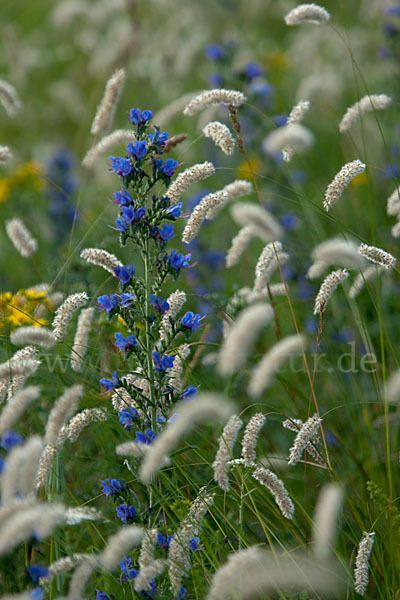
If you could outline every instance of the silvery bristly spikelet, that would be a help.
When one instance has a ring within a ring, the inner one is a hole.
[[[214,479],[225,492],[229,491],[228,464],[232,456],[233,448],[239,431],[243,423],[241,419],[236,415],[232,415],[225,426],[221,436],[219,439],[219,447],[214,461],[212,465],[214,472]]]
[[[326,9],[314,3],[302,4],[292,9],[284,18],[286,25],[291,26],[306,23],[317,25],[326,24],[330,19],[330,14]]]
[[[366,282],[370,280],[384,270],[382,267],[372,265],[362,270],[362,272],[357,275],[349,289],[349,297],[353,299],[361,292],[364,287]]]
[[[96,248],[86,248],[80,253],[80,257],[88,262],[101,267],[107,271],[115,277],[114,269],[118,266],[123,266],[121,261],[114,255],[110,253],[105,250]]]
[[[45,348],[50,348],[57,342],[52,332],[43,327],[28,326],[24,326],[16,329],[11,333],[10,338],[11,343],[15,345],[21,345],[32,344],[44,347]]]
[[[389,253],[379,248],[362,243],[359,248],[359,253],[368,260],[372,262],[381,266],[386,269],[395,268],[397,261],[397,259]]]
[[[272,318],[273,314],[272,307],[263,303],[257,303],[241,311],[231,326],[225,338],[222,343],[218,356],[218,371],[223,375],[228,375],[233,373],[239,369],[245,363],[254,342],[259,333]]]
[[[186,106],[183,111],[184,114],[190,116],[208,106],[221,104],[235,106],[233,107],[238,107],[245,103],[247,99],[242,92],[232,90],[220,89],[213,89],[211,90],[207,90],[194,97]]]
[[[230,155],[233,153],[235,145],[235,141],[228,127],[224,124],[218,121],[209,122],[203,129],[203,132],[206,138],[211,138],[214,142],[225,154]]]
[[[251,396],[256,397],[260,395],[271,383],[276,372],[289,356],[302,353],[305,346],[305,340],[302,335],[296,334],[284,338],[279,341],[266,353],[258,364],[253,370],[250,377],[250,381],[248,390]]]
[[[22,108],[22,104],[18,96],[16,89],[10,83],[0,79],[0,102],[7,113],[10,117],[14,117]]]
[[[134,547],[140,543],[143,537],[144,529],[135,525],[129,525],[131,526],[126,526],[115,534],[111,535],[107,540],[107,544],[105,548],[99,556],[99,560],[101,565],[105,570],[110,571],[114,569],[119,563],[121,558]]]
[[[108,135],[103,137],[97,144],[88,151],[82,160],[82,166],[87,168],[91,167],[96,160],[98,158],[107,151],[114,146],[121,143],[130,142],[134,143],[136,139],[135,133],[131,130],[118,129]]]
[[[125,70],[122,68],[116,70],[109,79],[106,84],[104,95],[97,109],[96,114],[91,127],[91,134],[96,135],[101,134],[111,126],[118,101],[122,91],[125,80]]]
[[[25,258],[29,258],[37,251],[38,247],[37,240],[33,238],[31,234],[22,221],[18,218],[14,218],[6,222],[6,231],[9,238],[18,252]]]
[[[354,573],[354,580],[355,590],[358,594],[363,595],[365,594],[369,580],[369,560],[374,541],[375,532],[368,533],[364,532],[361,540],[359,544],[356,559],[356,565]]]
[[[209,218],[211,211],[217,209],[227,202],[228,196],[224,190],[219,190],[219,191],[206,195],[194,208],[186,224],[182,234],[182,242],[188,244],[196,237],[206,217]]]
[[[270,470],[262,467],[258,467],[253,471],[252,476],[255,479],[269,490],[273,495],[276,503],[281,511],[283,516],[288,519],[293,519],[294,511],[295,510],[294,505],[282,481],[277,476],[277,475]]]
[[[314,141],[314,137],[311,131],[300,124],[294,124],[290,126],[287,125],[277,128],[267,135],[262,144],[262,148],[265,153],[269,155],[274,156],[278,154],[282,151],[284,153],[283,157],[286,162],[290,160],[291,156],[294,151],[301,152],[306,150],[311,147]]]
[[[324,280],[316,297],[314,308],[314,315],[322,313],[326,310],[326,307],[329,299],[332,294],[336,289],[344,280],[348,278],[349,274],[345,269],[339,269],[339,270],[331,272]]]
[[[87,350],[89,333],[94,315],[94,308],[87,308],[82,310],[79,316],[73,346],[71,352],[71,366],[74,371],[79,372],[82,368]]]
[[[337,527],[338,516],[343,503],[343,490],[341,486],[336,483],[331,483],[324,486],[319,494],[318,500],[313,518],[313,532],[312,537],[313,549],[315,556],[319,559],[324,560],[333,554]]]
[[[0,145],[0,164],[4,164],[8,162],[12,158],[12,154],[8,146]]]
[[[83,306],[89,301],[86,292],[71,294],[56,311],[52,325],[53,327],[53,333],[58,342],[64,338],[69,323],[72,317],[74,312]]]
[[[172,205],[177,203],[185,192],[192,184],[205,179],[209,177],[215,173],[215,166],[210,162],[206,162],[194,165],[188,168],[177,176],[175,180],[171,184],[165,193],[168,197]]]
[[[267,418],[261,413],[256,413],[250,420],[245,429],[242,441],[242,456],[245,466],[249,467],[254,466],[254,462],[256,458],[256,447],[259,434]]]
[[[352,179],[365,171],[366,165],[357,159],[344,165],[341,169],[335,176],[331,183],[328,186],[326,190],[323,205],[326,211],[329,211],[332,206],[339,200],[347,186],[349,185]]]
[[[358,251],[358,245],[351,240],[337,237],[323,241],[312,249],[311,256],[313,262],[306,275],[307,279],[312,279],[320,277],[324,270],[331,265],[339,265],[348,268],[361,268],[367,265],[365,260]]]
[[[171,324],[170,319],[175,320],[178,314],[186,300],[186,293],[180,290],[176,290],[166,299],[169,305],[169,309],[165,312],[161,320],[159,334],[161,340],[166,341],[168,333],[172,333],[172,328]]]
[[[307,420],[303,425],[297,434],[293,444],[289,452],[289,457],[288,464],[292,466],[296,465],[299,461],[303,452],[306,447],[307,443],[314,438],[323,420],[316,414],[315,414]]]
[[[347,109],[339,125],[339,131],[342,133],[349,130],[355,122],[359,119],[361,115],[367,112],[371,112],[377,110],[382,110],[388,107],[392,101],[390,97],[384,94],[374,94],[372,95],[366,95],[357,102]]]
[[[246,225],[245,227],[241,228],[236,236],[232,239],[231,246],[226,255],[225,259],[225,263],[227,268],[231,268],[238,263],[242,255],[246,249],[251,240],[257,235],[256,230],[252,225]]]
[[[280,225],[270,213],[264,208],[257,204],[246,202],[236,202],[231,208],[230,212],[232,217],[239,226],[252,225],[264,232],[265,241],[272,241],[280,238],[283,232]]]
[[[196,398],[196,402],[185,403],[183,402],[177,404],[173,411],[179,414],[173,421],[168,423],[166,427],[151,445],[143,460],[139,473],[139,477],[144,483],[148,483],[152,477],[165,463],[165,458],[184,435],[196,426],[211,421],[227,419],[233,411],[232,405],[221,395],[210,393],[200,393]]]
[[[210,207],[205,217],[210,220],[216,217],[216,216],[225,205],[228,201],[234,198],[250,194],[252,190],[252,186],[251,183],[245,180],[236,180],[226,185],[221,191],[227,195],[223,198],[221,202],[216,203],[214,207]]]
[[[37,386],[30,386],[21,389],[10,398],[0,414],[0,437],[4,435],[5,432],[10,429],[13,424],[18,420],[25,410],[28,405],[39,397],[40,393],[40,388]]]
[[[310,102],[301,100],[292,108],[286,123],[286,127],[289,128],[301,122],[303,119],[310,106]],[[294,151],[294,147],[290,146],[290,145],[282,149],[283,159],[286,163],[290,161]]]

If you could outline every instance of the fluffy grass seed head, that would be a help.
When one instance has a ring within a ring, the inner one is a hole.
[[[358,159],[351,162],[346,163],[336,175],[325,191],[325,197],[323,205],[327,213],[333,205],[339,200],[347,186],[349,185],[352,179],[365,171],[366,165]]]
[[[303,452],[307,445],[316,435],[323,420],[316,414],[312,415],[302,426],[298,432],[289,453],[289,458],[288,462],[289,466],[293,466],[297,464],[301,458]]]
[[[15,345],[22,345],[31,344],[40,346],[46,348],[50,348],[57,342],[52,332],[43,327],[27,326],[16,328],[11,334],[10,339],[11,343]]]
[[[240,229],[237,235],[232,239],[231,246],[226,255],[225,260],[226,267],[230,268],[234,266],[239,262],[241,257],[248,246],[251,240],[257,235],[256,230],[252,225],[246,225]]]
[[[179,312],[183,306],[186,301],[186,293],[180,290],[173,291],[167,299],[170,308],[166,311],[162,317],[160,327],[159,334],[161,341],[166,341],[168,334],[172,332],[172,328],[171,324],[170,319],[175,320]]]
[[[305,339],[303,335],[296,334],[284,338],[279,341],[267,352],[253,370],[250,377],[250,381],[248,391],[252,397],[259,397],[263,392],[271,383],[276,372],[285,361],[291,356],[302,353],[305,347]]]
[[[228,474],[229,466],[228,464],[232,457],[233,448],[237,438],[240,429],[243,423],[238,415],[232,415],[224,427],[221,437],[219,439],[219,446],[213,465],[214,475],[214,479],[223,491],[228,492],[230,488]]]
[[[88,301],[88,295],[84,292],[76,293],[68,296],[61,306],[56,311],[52,325],[53,327],[53,333],[57,341],[61,341],[64,337],[69,323],[75,311],[84,306],[85,306]]]
[[[391,104],[392,100],[390,97],[384,94],[374,94],[372,95],[366,95],[357,102],[347,109],[339,125],[339,131],[342,133],[349,130],[360,117],[361,115],[371,111],[382,110],[386,108]]]
[[[320,288],[315,300],[314,310],[313,314],[315,315],[325,312],[327,304],[332,294],[336,289],[349,275],[346,269],[339,269],[339,270],[331,272],[324,280]]]
[[[5,462],[1,480],[1,494],[3,506],[17,499],[22,494],[25,498],[30,497],[34,497],[32,493],[34,489],[36,474],[43,446],[43,442],[39,436],[31,436],[23,445],[19,445],[13,448],[9,453]]]
[[[13,219],[6,221],[6,231],[10,240],[18,252],[25,258],[29,258],[37,251],[38,247],[37,240],[33,238],[31,234],[22,221],[18,218],[13,218]]]
[[[256,458],[256,448],[259,434],[266,421],[266,417],[261,413],[256,413],[250,420],[245,429],[242,441],[242,458],[245,466],[250,467],[254,466],[254,462]]]
[[[214,121],[208,123],[202,130],[206,138],[211,138],[217,146],[221,149],[224,154],[229,155],[233,153],[235,146],[235,141],[228,127],[224,124],[218,121]]]
[[[287,120],[286,125],[289,128],[301,122],[311,106],[309,101],[300,100],[292,109]],[[291,159],[294,152],[294,148],[292,146],[288,146],[282,149],[283,159],[286,162],[290,162]]]
[[[170,185],[165,194],[170,199],[171,205],[178,203],[181,197],[192,184],[205,179],[209,177],[215,173],[215,166],[210,162],[206,161],[206,162],[193,165],[178,175],[174,181]]]
[[[228,200],[228,195],[223,189],[207,195],[194,208],[187,222],[182,235],[182,242],[188,244],[196,237],[205,219],[209,218],[213,211],[218,211]]]
[[[122,67],[113,73],[106,84],[104,95],[97,109],[96,114],[91,127],[91,134],[96,135],[101,134],[111,126],[118,101],[122,92],[125,80],[125,70]]]
[[[111,571],[118,566],[121,558],[134,547],[138,545],[142,540],[144,533],[144,529],[135,525],[131,525],[125,527],[116,533],[110,536],[107,540],[107,544],[105,548],[99,556],[99,561],[102,567],[107,571]]]
[[[197,425],[210,421],[227,419],[233,411],[233,406],[221,395],[209,393],[202,393],[197,395],[196,402],[185,403],[181,402],[176,406],[175,411],[179,414],[172,422],[168,423],[164,430],[150,446],[149,450],[145,456],[139,472],[139,476],[142,482],[149,483],[152,477],[165,463],[165,458],[182,437]]]
[[[396,216],[397,218],[400,214],[400,187],[397,187],[392,193],[387,200],[387,215],[392,216]]]
[[[299,123],[291,125],[285,125],[274,130],[263,140],[262,147],[264,152],[271,156],[275,156],[281,152],[284,152],[284,159],[287,163],[294,152],[302,152],[311,147],[314,141],[314,137],[311,131]]]
[[[4,164],[11,160],[12,156],[11,150],[10,150],[8,146],[0,145],[0,164]]]
[[[108,135],[103,137],[100,141],[87,152],[82,160],[82,166],[89,168],[93,165],[96,160],[106,152],[110,150],[113,146],[127,142],[135,142],[136,136],[132,130],[118,129]]]
[[[308,4],[302,4],[292,9],[284,18],[286,25],[291,26],[306,23],[317,25],[326,24],[330,19],[330,14],[326,9],[314,3],[310,3]]]
[[[82,310],[79,316],[73,346],[71,352],[71,368],[76,372],[81,371],[84,363],[84,359],[87,351],[89,331],[94,317],[94,308],[90,307]]]
[[[362,268],[366,266],[366,261],[359,253],[357,244],[351,240],[336,237],[322,242],[313,248],[311,255],[313,262],[305,276],[309,279],[314,279],[320,277],[325,269],[332,265],[339,265],[348,268]]]
[[[240,196],[247,195],[252,192],[252,187],[251,183],[245,180],[236,180],[231,183],[226,185],[221,191],[226,193],[226,197],[222,201],[215,204],[215,206],[210,208],[206,214],[206,218],[210,220],[216,217],[216,216],[229,200]]]
[[[395,268],[397,261],[397,259],[389,253],[385,251],[380,248],[368,245],[363,243],[359,247],[359,253],[368,260],[372,262],[381,266],[386,269]]]
[[[313,519],[313,532],[312,536],[313,550],[316,557],[321,560],[326,560],[333,554],[337,527],[338,516],[342,507],[343,501],[343,490],[341,486],[336,483],[331,483],[324,486],[320,491]]]
[[[210,90],[206,90],[193,98],[184,108],[183,113],[188,116],[191,116],[210,105],[217,105],[222,104],[230,106],[238,107],[245,103],[247,99],[245,95],[242,92],[238,91],[222,89],[214,89]]]
[[[356,559],[356,565],[354,573],[354,584],[355,590],[358,594],[363,595],[365,594],[369,580],[369,560],[374,541],[375,532],[368,533],[364,532],[361,540],[359,544]]]
[[[55,403],[49,415],[46,426],[45,435],[45,443],[52,446],[57,446],[58,438],[61,429],[66,422],[72,415],[75,411],[79,400],[83,394],[84,390],[83,386],[80,384],[76,384],[69,388],[66,388],[64,392]]]
[[[248,225],[252,225],[263,232],[265,237],[265,241],[270,241],[278,239],[282,236],[283,232],[281,227],[272,215],[264,208],[256,204],[248,202],[237,202],[230,208],[231,215],[235,222],[241,227]]]
[[[227,334],[222,343],[218,356],[218,370],[221,375],[227,376],[235,372],[243,366],[248,356],[257,336],[267,323],[272,319],[273,313],[271,306],[261,303],[256,303],[240,312],[238,316],[229,329]]]
[[[357,275],[349,289],[349,297],[353,299],[361,292],[365,285],[365,283],[369,281],[384,270],[382,267],[372,265],[362,270],[362,272]]]
[[[107,271],[115,277],[116,276],[114,271],[115,267],[119,266],[123,266],[121,261],[114,255],[110,253],[105,250],[96,248],[86,248],[80,253],[80,257],[88,262],[101,267]]]
[[[39,397],[40,393],[40,388],[37,386],[29,386],[19,390],[11,397],[8,400],[0,415],[0,437],[2,437],[20,417],[23,413],[28,405]]]
[[[264,486],[273,494],[275,501],[285,519],[293,519],[295,508],[293,503],[282,481],[277,476],[277,475],[270,470],[263,467],[258,467],[252,472],[252,477],[257,480],[260,484]]]
[[[22,109],[22,104],[20,100],[17,92],[15,88],[10,83],[0,79],[0,102],[7,113],[9,117],[13,117]]]

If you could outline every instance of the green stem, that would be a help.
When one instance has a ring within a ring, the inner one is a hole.
[[[156,426],[156,411],[157,409],[154,394],[154,375],[152,355],[152,348],[151,333],[150,331],[151,325],[148,318],[150,315],[150,304],[149,300],[151,288],[150,257],[149,240],[146,238],[144,254],[143,253],[144,265],[145,291],[145,313],[146,345],[147,359],[151,410],[151,418],[152,428],[155,432]]]

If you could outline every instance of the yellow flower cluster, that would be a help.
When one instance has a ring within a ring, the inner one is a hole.
[[[41,164],[34,161],[30,161],[17,168],[14,172],[7,176],[0,178],[0,203],[6,201],[14,188],[23,185],[30,185],[35,191],[40,192],[44,189],[44,181],[42,176],[43,168]]]
[[[35,317],[36,308],[41,305],[46,307],[51,310],[52,308],[50,303],[46,296],[45,292],[39,292],[32,289],[30,290],[20,290],[14,294],[11,292],[5,292],[0,294],[0,330],[5,329],[11,330],[17,327],[25,325],[36,326],[44,325],[48,322],[44,319]]]

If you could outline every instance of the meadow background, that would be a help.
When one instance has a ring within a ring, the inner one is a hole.
[[[38,499],[97,509],[104,519],[61,526],[43,541],[27,540],[0,556],[0,589],[4,595],[23,593],[39,598],[67,597],[71,571],[43,583],[29,575],[30,564],[46,567],[58,559],[78,553],[99,554],[109,537],[121,527],[113,501],[102,494],[100,481],[110,477],[129,481],[141,525],[156,525],[165,537],[174,534],[202,485],[216,495],[190,556],[191,567],[183,583],[188,599],[206,599],[212,577],[231,553],[256,545],[285,555],[301,549],[312,562],[312,520],[322,487],[336,481],[345,494],[329,559],[342,585],[331,591],[339,598],[358,598],[353,581],[355,557],[363,532],[375,532],[366,598],[400,598],[398,408],[385,394],[386,381],[399,367],[398,337],[400,333],[398,267],[375,275],[355,299],[349,297],[349,287],[361,270],[349,267],[350,279],[334,293],[324,315],[322,335],[318,335],[318,316],[313,316],[314,300],[324,276],[342,265],[339,259],[316,281],[306,278],[314,246],[335,237],[380,247],[397,257],[399,244],[391,231],[397,220],[386,213],[386,202],[400,178],[400,123],[398,119],[400,8],[381,0],[325,0],[324,7],[332,14],[329,25],[286,27],[283,17],[297,4],[291,0],[208,1],[148,0],[37,1],[13,0],[0,6],[0,78],[14,85],[23,106],[13,118],[0,106],[1,144],[9,146],[13,159],[0,167],[1,361],[7,361],[17,349],[9,340],[10,333],[22,324],[51,325],[55,308],[49,297],[56,292],[63,296],[85,291],[96,309],[83,368],[78,374],[69,366],[77,319],[75,315],[65,338],[52,349],[41,351],[41,366],[28,381],[41,386],[41,396],[12,427],[23,438],[43,433],[51,407],[64,389],[78,383],[85,387],[78,409],[106,408],[108,420],[88,425],[75,443],[66,442]],[[239,229],[226,206],[214,220],[205,223],[188,249],[176,235],[173,247],[192,254],[193,268],[182,271],[178,283],[171,279],[162,291],[164,299],[179,286],[187,295],[186,309],[204,316],[202,329],[192,335],[193,355],[185,362],[184,381],[203,392],[219,392],[233,402],[245,423],[259,411],[268,416],[258,440],[257,460],[280,476],[296,507],[293,521],[283,518],[271,495],[240,464],[232,470],[230,491],[225,494],[213,480],[212,467],[223,422],[194,428],[179,444],[172,465],[158,481],[157,514],[146,514],[146,488],[138,481],[136,458],[128,468],[114,446],[135,438],[123,426],[98,380],[130,365],[113,346],[114,334],[122,330],[120,321],[106,319],[95,303],[99,295],[115,293],[115,278],[81,260],[81,249],[95,246],[117,255],[124,265],[135,264],[141,276],[140,264],[129,245],[121,249],[115,230],[116,206],[110,199],[120,183],[110,170],[109,154],[125,155],[122,143],[98,158],[89,170],[81,165],[82,157],[98,141],[89,131],[108,78],[119,67],[126,69],[126,81],[115,114],[113,129],[127,128],[130,108],[153,110],[153,122],[171,135],[187,134],[187,138],[168,154],[185,168],[208,160],[216,166],[215,176],[192,186],[182,199],[184,213],[190,213],[201,197],[239,178],[252,182],[253,190],[245,199],[266,208],[283,227],[282,245],[291,258],[271,279],[278,284],[283,273],[290,294],[273,297],[274,322],[263,330],[244,367],[227,379],[218,372],[213,357],[223,338],[223,325],[243,307],[231,301],[240,288],[253,285],[255,263],[265,244],[254,238],[234,269],[225,268],[225,255]],[[226,156],[201,132],[206,122],[219,119],[231,127],[226,107],[210,107],[192,117],[182,115],[184,104],[169,117],[164,110],[179,99],[216,86],[242,91],[249,101],[237,110],[246,152]],[[316,352],[323,355],[311,380],[300,356],[279,370],[269,388],[256,400],[247,393],[251,369],[277,340],[297,332],[305,334],[311,372]],[[262,142],[271,131],[283,125],[293,106],[301,99],[312,103],[303,123],[315,136],[310,149],[294,155],[290,164],[264,152]],[[306,459],[295,467],[287,467],[287,457],[295,435],[281,426],[285,418],[307,420],[315,411],[315,402],[323,421],[325,441],[317,446],[324,460],[319,466]],[[159,589],[140,594],[118,571],[97,571],[87,584],[84,598],[174,597],[166,574],[155,580]],[[323,210],[324,190],[343,165],[358,158],[368,166],[364,173],[354,179],[331,212]],[[339,134],[338,125],[347,108],[366,94],[386,94],[393,99],[388,109],[365,114],[348,133]],[[18,216],[38,241],[38,251],[29,259],[20,256],[5,233],[4,222]],[[266,592],[260,597],[299,598],[326,597],[304,585],[301,590]],[[44,296],[28,290],[45,282],[51,285]],[[371,369],[361,367],[364,355],[372,356]],[[129,554],[136,565],[139,550]],[[10,452],[3,442],[2,459]],[[39,322],[37,304],[44,304]]]

